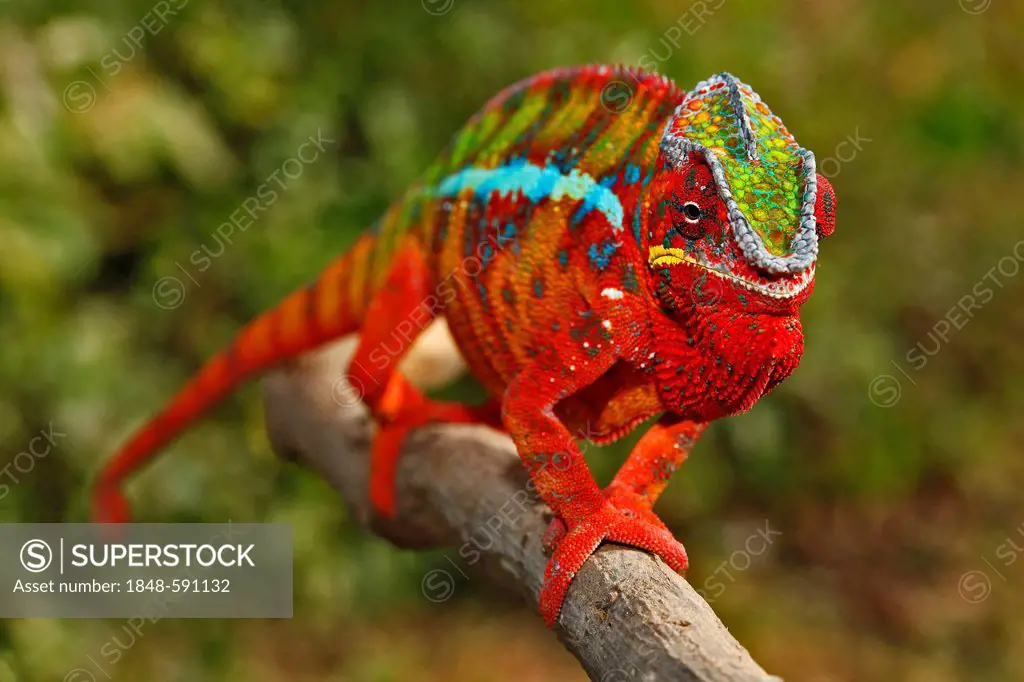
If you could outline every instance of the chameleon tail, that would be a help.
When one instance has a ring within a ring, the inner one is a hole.
[[[156,416],[146,423],[102,468],[93,492],[93,518],[98,522],[120,523],[127,521],[130,515],[127,502],[119,489],[122,482],[154,456],[158,450],[168,444],[193,422],[211,409],[246,379],[280,363],[357,330],[362,321],[372,285],[371,264],[376,239],[366,235],[326,269],[315,283],[291,294],[276,307],[262,314],[243,328],[230,345],[208,361]]]

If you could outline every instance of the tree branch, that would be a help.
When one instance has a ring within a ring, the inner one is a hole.
[[[489,576],[518,589],[535,609],[546,563],[539,541],[551,514],[537,499],[509,438],[485,427],[448,425],[425,428],[412,435],[405,446],[397,477],[399,510],[394,521],[377,519],[368,505],[368,450],[373,426],[344,379],[351,342],[307,356],[265,378],[265,400],[268,431],[277,453],[314,468],[336,489],[362,523],[400,547],[460,547],[455,565],[481,564]],[[652,555],[619,546],[604,546],[586,563],[571,585],[556,632],[563,643],[580,661],[592,679],[607,682],[651,680],[688,680],[704,682],[781,682],[758,666],[691,586]],[[424,594],[439,601],[455,588],[450,574],[437,569],[423,579]],[[401,366],[411,380],[430,372],[430,359],[418,367]]]

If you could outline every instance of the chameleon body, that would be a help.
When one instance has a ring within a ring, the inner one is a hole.
[[[537,489],[556,516],[543,540],[550,556],[540,601],[541,614],[554,625],[571,579],[602,541],[611,541],[651,551],[679,572],[687,568],[686,553],[651,508],[709,421],[746,410],[791,373],[802,355],[803,339],[798,310],[812,291],[819,239],[834,230],[835,197],[827,181],[815,172],[814,154],[802,149],[751,88],[726,73],[711,77],[687,93],[662,76],[624,67],[588,66],[543,73],[501,91],[458,132],[433,165],[348,252],[331,264],[314,284],[295,293],[244,328],[231,346],[208,362],[159,415],[141,429],[101,472],[94,504],[100,520],[122,520],[128,509],[117,488],[122,479],[247,377],[346,334],[360,334],[348,378],[380,425],[372,447],[371,499],[381,514],[395,513],[394,477],[398,450],[409,431],[429,422],[485,423],[509,433]],[[417,335],[436,317],[443,315],[472,373],[487,388],[491,401],[477,408],[425,398],[394,369]],[[661,415],[604,491],[592,479],[575,437],[609,443],[655,415]],[[629,106],[609,106],[609,87],[629,88]]]

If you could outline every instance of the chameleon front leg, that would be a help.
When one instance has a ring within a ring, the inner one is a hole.
[[[637,443],[612,481],[603,491],[609,503],[623,513],[642,519],[656,526],[665,527],[662,521],[653,511],[653,507],[672,475],[688,456],[698,438],[707,427],[706,423],[683,420],[671,415],[665,415],[659,422],[652,426]],[[555,520],[548,528],[543,540],[544,547],[550,549],[556,547],[566,533],[566,525]]]
[[[524,369],[509,385],[504,396],[503,420],[539,494],[557,515],[552,526],[566,528],[553,550],[546,568],[540,599],[540,612],[548,626],[554,626],[570,583],[590,555],[606,540],[646,550],[658,555],[678,573],[686,570],[688,562],[685,550],[662,524],[615,507],[597,485],[572,434],[554,413],[554,405],[593,382],[616,361],[614,357],[607,357],[602,361],[595,359],[585,367],[578,365],[567,373],[564,364],[535,364]]]
[[[707,423],[679,419],[674,416],[666,415],[647,431],[634,447],[629,456],[605,490],[606,494],[618,508],[631,507],[639,511],[651,509],[666,486],[671,476],[686,459],[698,439],[707,427]]]

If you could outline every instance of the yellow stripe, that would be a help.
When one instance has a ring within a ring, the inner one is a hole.
[[[648,261],[651,266],[666,265],[674,265],[683,262],[695,262],[685,256],[685,252],[681,249],[677,248],[668,248],[658,245],[649,248],[649,252]]]

